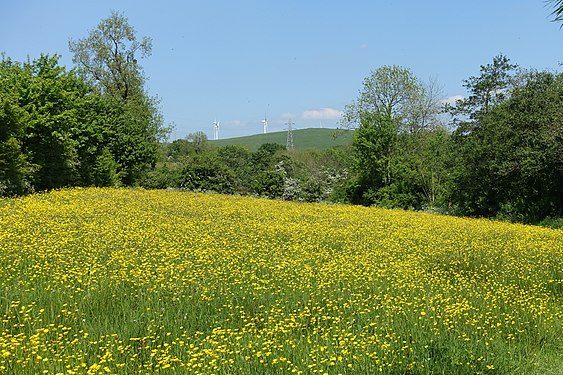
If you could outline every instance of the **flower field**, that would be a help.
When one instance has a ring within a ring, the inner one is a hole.
[[[563,367],[563,231],[543,228],[427,214],[349,206],[291,203],[242,197],[175,192],[115,189],[72,189],[0,201],[0,372],[10,374],[175,374],[558,374]]]

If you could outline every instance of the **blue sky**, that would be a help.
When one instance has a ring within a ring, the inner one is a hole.
[[[139,37],[148,36],[153,40],[153,55],[141,61],[148,79],[147,86],[149,93],[160,98],[165,122],[176,124],[171,138],[183,138],[190,132],[203,131],[213,138],[213,120],[220,120],[220,138],[262,133],[262,120],[266,111],[270,132],[284,130],[290,117],[297,128],[320,127],[336,127],[340,111],[358,95],[364,77],[382,65],[398,65],[408,68],[421,80],[436,79],[443,88],[443,99],[464,95],[463,80],[479,73],[479,68],[501,52],[523,68],[560,70],[559,62],[563,61],[563,30],[550,20],[550,9],[543,0],[403,1],[309,1],[303,0],[267,1],[177,1],[107,0],[15,1],[3,0],[0,4],[0,51],[18,62],[36,58],[42,53],[60,54],[62,64],[72,68],[72,56],[68,49],[68,40],[84,37],[114,10],[123,12],[137,31]]]

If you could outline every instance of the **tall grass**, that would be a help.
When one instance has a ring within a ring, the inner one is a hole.
[[[563,240],[560,230],[426,214],[345,206],[288,203],[239,197],[156,191],[104,189],[72,189],[21,198],[0,207],[0,371],[11,374],[66,373],[108,373],[323,374],[477,374],[558,374],[562,367]]]

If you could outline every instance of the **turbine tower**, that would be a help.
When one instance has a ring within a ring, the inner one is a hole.
[[[219,129],[220,121],[215,120],[213,123],[214,136],[214,140],[218,140],[219,138]]]
[[[263,132],[265,135],[268,131],[268,124],[267,120],[266,111],[265,113],[264,120],[261,121],[263,125]]]
[[[289,121],[286,123],[288,132],[287,135],[286,149],[289,150],[290,150],[294,149],[293,138],[293,126],[294,124],[290,118]]]

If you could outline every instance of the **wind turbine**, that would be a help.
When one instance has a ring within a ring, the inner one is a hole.
[[[266,115],[266,111],[265,113],[264,120],[261,121],[263,125],[263,132],[265,135],[268,131],[268,124]]]
[[[219,138],[219,129],[220,121],[215,120],[213,123],[214,135],[214,140],[218,140]]]

